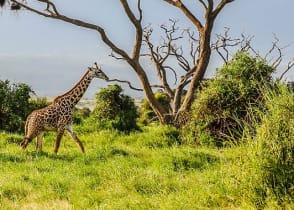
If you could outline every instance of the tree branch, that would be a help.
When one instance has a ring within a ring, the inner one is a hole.
[[[144,91],[143,89],[134,87],[131,83],[130,81],[125,80],[113,79],[109,79],[111,80],[107,80],[107,82],[117,82],[124,83],[128,85],[130,89],[137,91]],[[165,88],[161,85],[152,85],[149,87],[154,88],[159,88],[163,89]]]
[[[184,32],[186,32],[188,36],[190,44],[190,56],[192,59],[192,64],[195,65],[196,65],[197,61],[197,57],[199,53],[199,39],[195,38],[194,35],[194,31],[192,31],[189,29],[185,29]],[[187,66],[189,70],[191,69],[190,65],[188,66]]]
[[[193,15],[191,11],[180,1],[182,0],[174,0],[176,1],[170,0],[163,0],[169,4],[179,8],[186,16],[197,28],[200,32],[202,30],[203,26],[199,19]]]
[[[138,0],[137,6],[139,13],[139,18],[137,19],[134,14],[132,10],[131,10],[127,1],[128,0],[120,0],[121,3],[125,11],[125,12],[132,23],[135,26],[136,30],[136,35],[135,42],[133,48],[132,58],[137,61],[138,61],[140,54],[141,47],[142,43],[142,37],[143,31],[141,23],[142,17],[141,0]]]
[[[219,13],[224,7],[225,5],[234,1],[235,0],[222,0],[217,6],[212,13],[213,18],[217,18],[216,17]]]
[[[114,79],[110,79],[106,82],[117,82],[124,83],[128,84],[129,88],[133,90],[139,91],[143,91],[143,89],[134,87],[129,81],[125,80]]]
[[[47,5],[46,9],[44,10],[48,12],[53,16],[56,15],[60,15],[56,7],[53,3],[48,0],[37,0],[40,2],[46,3]],[[53,10],[53,11],[49,9],[52,8]]]
[[[222,59],[226,65],[229,60],[229,50],[226,48],[230,47],[234,47],[239,45],[244,41],[245,37],[246,36],[242,36],[243,38],[244,39],[236,38],[232,38],[229,36],[229,32],[230,28],[225,28],[225,30],[224,34],[216,34],[217,40],[216,42],[211,45],[211,49],[216,51]]]
[[[294,65],[294,57],[292,60],[288,62],[287,67],[283,72],[279,78],[278,81],[281,81],[288,71],[291,70]]]
[[[208,8],[204,1],[202,0],[198,0],[203,6],[205,9],[206,10]]]
[[[213,10],[214,5],[214,1],[212,0],[207,0],[208,2],[208,6],[206,10],[205,11],[206,24],[210,22],[211,15]]]
[[[148,57],[149,55],[156,68],[157,74],[158,77],[167,94],[170,98],[172,100],[174,96],[174,93],[168,82],[167,77],[167,72],[165,71],[169,70],[174,73],[175,79],[175,84],[177,81],[177,75],[175,69],[170,66],[165,64],[168,58],[172,55],[175,50],[173,43],[175,41],[182,38],[182,36],[178,36],[174,33],[176,33],[178,29],[176,26],[176,22],[178,21],[170,19],[170,21],[172,24],[170,28],[163,25],[159,27],[164,31],[165,37],[161,39],[163,40],[161,44],[154,49],[154,47],[150,39],[153,30],[150,28],[145,28],[144,33],[144,41],[149,50],[149,52]]]
[[[61,14],[57,12],[56,6],[51,1],[47,0],[37,0],[44,3],[46,3],[46,11],[51,8],[52,6],[53,10],[52,12],[51,9],[49,13],[42,12],[27,5],[16,0],[11,0],[11,1],[32,12],[45,17],[64,21],[65,22],[81,27],[91,29],[97,31],[100,35],[103,42],[108,46],[116,53],[120,55],[124,58],[129,62],[131,62],[131,59],[127,53],[123,50],[118,47],[110,40],[106,34],[104,29],[102,27],[76,19],[70,18]],[[50,7],[47,6],[50,5]]]

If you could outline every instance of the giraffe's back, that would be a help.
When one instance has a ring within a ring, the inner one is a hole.
[[[50,105],[44,108],[38,110],[34,110],[27,118],[25,128],[25,133],[26,137],[31,138],[33,138],[37,136],[39,132],[46,130],[56,130],[58,127],[59,115],[57,107],[52,105]]]

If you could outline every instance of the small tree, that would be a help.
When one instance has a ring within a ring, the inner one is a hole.
[[[136,125],[136,120],[138,116],[137,112],[137,108],[135,105],[134,100],[130,97],[126,95],[122,94],[122,88],[118,85],[111,85],[106,88],[102,88],[96,95],[96,105],[94,110],[92,116],[95,120],[100,128],[112,129],[116,129],[120,131],[130,132],[130,131],[138,128],[137,123]]]
[[[235,55],[229,63],[218,70],[216,78],[213,79],[207,82],[203,89],[197,93],[197,99],[193,105],[191,121],[186,126],[183,133],[199,143],[212,144],[219,146],[228,141],[235,141],[241,137],[243,130],[245,124],[251,124],[252,116],[255,109],[263,109],[264,107],[262,88],[267,87],[271,81],[271,75],[274,70],[271,66],[267,65],[264,60],[252,57],[248,53],[240,52]]]

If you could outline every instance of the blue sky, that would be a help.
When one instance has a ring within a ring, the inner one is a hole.
[[[60,21],[45,18],[26,11],[14,12],[7,9],[1,11],[0,18],[1,31],[0,36],[0,80],[8,79],[13,82],[24,82],[30,85],[38,96],[56,96],[65,92],[73,86],[85,72],[87,67],[96,61],[101,64],[103,69],[111,78],[118,77],[122,79],[131,79],[136,86],[136,76],[125,63],[119,62],[108,56],[111,51],[101,42],[97,33],[92,31],[64,23]],[[284,51],[284,64],[294,56],[294,28],[292,24],[294,17],[294,0],[237,0],[225,8],[218,17],[213,34],[223,32],[225,27],[229,27],[232,35],[238,36],[242,33],[255,36],[253,44],[261,53],[266,51],[270,48],[275,33],[280,40],[280,46],[291,44]],[[130,51],[134,37],[134,29],[123,12],[119,1],[115,0],[104,1],[100,0],[92,0],[76,1],[73,5],[70,0],[64,0],[57,3],[61,12],[68,16],[77,18],[103,26],[110,37],[121,47]],[[179,11],[160,0],[142,0],[143,14],[143,25],[151,24],[156,31],[162,23],[167,23],[169,18],[178,19],[181,26],[186,27],[193,27]],[[98,89],[108,84],[100,80],[95,80],[87,92],[86,97],[93,98]],[[222,64],[219,59],[212,59],[208,75],[212,75],[215,68]],[[294,71],[287,75],[288,80],[294,80]],[[128,94],[139,96],[134,91],[126,90]],[[200,9],[194,6],[193,11],[202,13]],[[153,37],[155,41],[160,38]],[[190,4],[190,0],[185,1]]]

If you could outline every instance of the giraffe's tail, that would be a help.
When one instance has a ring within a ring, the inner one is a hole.
[[[28,138],[28,135],[27,137],[29,130],[29,125],[31,118],[32,114],[31,114],[27,117],[25,125],[25,135],[23,140],[20,144],[20,146],[24,149],[26,148],[28,144],[31,140],[32,139]]]
[[[29,115],[26,120],[25,127],[25,136],[28,134],[29,124],[31,117],[31,115]]]

